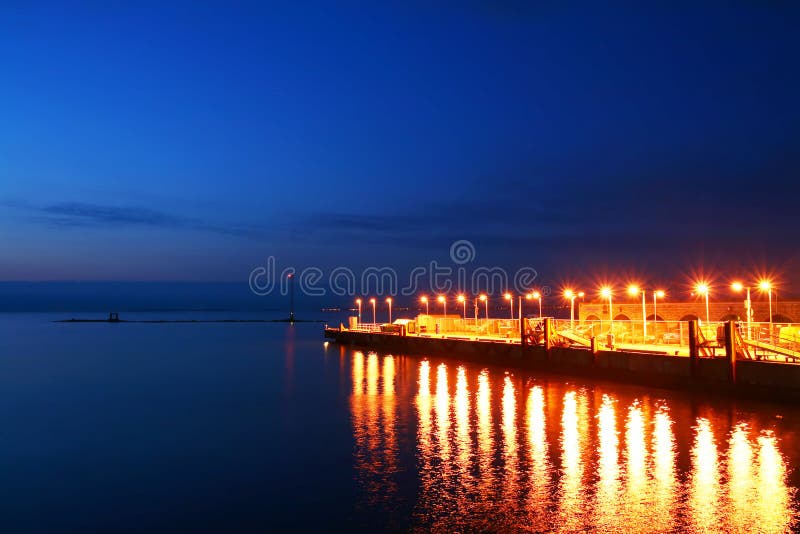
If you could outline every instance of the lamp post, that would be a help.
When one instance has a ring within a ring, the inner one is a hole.
[[[290,287],[290,307],[289,322],[293,324],[295,320],[294,307],[294,276],[293,272],[288,274],[288,279]]]
[[[705,299],[706,317],[706,324],[710,323],[709,302],[709,297],[710,289],[707,283],[701,282],[696,285],[695,289],[698,294],[704,295]]]
[[[387,297],[386,301],[388,305],[388,318],[389,318],[388,322],[392,324],[392,299],[391,297]]]
[[[540,319],[542,316],[542,294],[537,291],[535,291],[531,294],[531,298],[539,300],[538,301],[538,315]]]
[[[613,292],[611,288],[606,286],[600,289],[600,293],[602,297],[608,299],[609,311],[610,331],[613,335],[613,317],[612,302]]]
[[[570,328],[574,330],[574,303],[577,296],[572,289],[566,289],[564,292],[564,298],[570,300]]]
[[[654,315],[654,322],[657,322],[657,298],[664,298],[665,294],[666,293],[662,290],[654,290],[653,293]]]
[[[370,302],[372,304],[373,312],[373,324],[376,324],[376,299],[371,297]]]
[[[461,303],[462,303],[463,309],[463,318],[466,319],[466,299],[464,295],[460,293],[457,297],[457,301]]]
[[[641,293],[642,301],[642,307],[643,329],[643,343],[646,343],[647,337],[646,307],[646,293],[644,289],[640,289],[637,285],[632,285],[628,287],[628,293],[632,296],[637,296]]]
[[[485,303],[485,317],[488,321],[489,317],[488,308],[488,299],[487,295],[483,294],[479,295],[479,300]]]
[[[437,301],[443,305],[443,312],[446,320],[447,315],[446,304],[446,297],[441,295],[437,297]]]
[[[429,302],[427,296],[422,296],[420,299],[421,302],[425,304],[426,308],[426,315],[430,315],[429,310]]]
[[[362,300],[363,299],[359,298],[355,300],[357,305],[358,311],[358,323],[361,324],[362,320]]]
[[[763,292],[767,292],[769,300],[769,325],[770,339],[772,338],[773,332],[773,324],[772,301],[772,283],[768,280],[761,280],[759,283],[759,289]]]
[[[731,284],[731,289],[735,292],[740,292],[744,289],[746,291],[745,308],[746,313],[747,331],[747,335],[748,339],[751,339],[751,319],[752,315],[751,294],[751,286],[745,286],[740,282],[735,282]]]
[[[474,297],[474,324],[477,329],[478,321],[478,297]]]
[[[513,298],[511,294],[507,292],[506,294],[505,292],[504,298],[509,301],[510,315],[511,320],[515,319],[514,318],[513,309]]]

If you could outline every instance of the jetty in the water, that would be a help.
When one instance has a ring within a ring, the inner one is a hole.
[[[455,315],[421,314],[413,318],[400,318],[391,323],[360,323],[357,317],[351,317],[348,324],[325,328],[325,337],[339,343],[378,351],[422,355],[433,354],[511,367],[536,369],[651,385],[743,394],[776,399],[800,401],[800,325],[746,322],[732,320],[709,322],[694,318],[683,321],[586,320],[582,318],[560,319],[548,317],[504,319],[472,318]]]

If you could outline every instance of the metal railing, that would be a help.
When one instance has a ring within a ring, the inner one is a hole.
[[[744,323],[739,323],[738,328],[743,342],[757,359],[783,359],[795,361],[800,360],[800,324],[785,323],[751,322],[750,324]]]
[[[576,345],[589,346],[593,337],[597,346],[686,354],[689,347],[689,323],[685,321],[650,320],[646,322],[633,320],[603,320],[587,321],[563,319],[552,319],[553,333],[561,342]],[[455,315],[420,315],[415,318],[415,325],[409,333],[413,335],[459,337],[480,340],[503,340],[509,342],[520,342],[520,324],[518,319],[482,318],[465,318]],[[800,362],[800,324],[774,323],[749,323],[736,323],[739,342],[744,345],[748,357]],[[725,346],[725,322],[698,322],[698,345],[703,355],[714,356]],[[525,330],[530,343],[543,343],[544,318],[526,318]],[[389,325],[377,323],[360,323],[349,326],[352,331],[374,333],[399,333]]]
[[[369,332],[367,333],[381,332],[381,323],[358,323],[360,324],[353,325],[348,329],[359,332]]]
[[[606,344],[609,335],[613,335],[613,344],[667,346],[689,346],[688,323],[684,321],[650,321],[646,322],[633,320],[597,321],[574,321],[559,319],[554,319],[554,328],[557,335],[565,334],[590,340],[593,336]],[[700,325],[700,342],[710,346],[714,345],[722,346],[724,338],[723,323],[708,323]]]

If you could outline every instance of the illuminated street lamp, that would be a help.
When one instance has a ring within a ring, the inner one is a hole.
[[[574,305],[575,299],[579,296],[571,289],[566,289],[564,292],[564,298],[570,300],[570,328],[574,330]]]
[[[628,291],[629,295],[634,296],[638,296],[641,292],[642,302],[642,307],[643,329],[643,342],[646,343],[647,337],[646,306],[645,304],[646,294],[645,290],[641,289],[635,284],[628,287]]]
[[[388,318],[389,318],[388,322],[392,324],[392,299],[391,297],[387,297],[386,301],[388,305]]]
[[[443,305],[443,310],[445,318],[446,318],[447,314],[446,305],[446,297],[441,295],[437,297],[437,301]]]
[[[484,302],[485,306],[485,317],[488,321],[489,316],[488,309],[488,299],[487,295],[483,294],[482,294],[478,297],[480,301]]]
[[[537,291],[533,291],[533,292],[526,295],[526,299],[530,299],[528,300],[534,299],[538,300],[539,310],[538,318],[542,318],[542,294]]]
[[[657,322],[657,299],[660,298],[664,298],[666,293],[662,290],[654,290],[653,293],[654,315],[654,322]]]
[[[709,297],[710,289],[708,284],[704,282],[696,283],[695,290],[699,295],[704,295],[705,299],[706,315],[706,322],[710,324],[709,301]]]
[[[466,317],[466,299],[464,295],[460,293],[457,297],[457,301],[461,303],[462,303],[463,309],[463,314],[464,320]]]
[[[769,322],[770,328],[769,327],[770,337],[772,337],[773,329],[773,324],[772,301],[772,283],[768,280],[764,279],[759,282],[759,289],[763,292],[767,292],[769,300]]]
[[[663,299],[665,296],[665,291],[661,290],[654,290],[653,292],[654,314],[654,321],[657,321],[657,299]]]
[[[613,317],[612,302],[613,292],[611,288],[607,286],[603,286],[600,291],[600,295],[604,298],[608,300],[609,310],[610,330],[613,334]]]
[[[358,323],[360,324],[362,321],[362,300],[363,299],[359,298],[355,300],[358,308]]]
[[[371,297],[370,302],[372,304],[373,312],[373,324],[376,324],[376,299]]]
[[[421,302],[425,304],[426,308],[426,315],[430,315],[429,310],[429,302],[427,296],[422,296],[420,299]]]
[[[747,333],[748,339],[751,339],[751,319],[752,315],[751,292],[751,286],[745,286],[740,282],[737,281],[731,284],[731,289],[735,292],[740,292],[744,290],[746,291],[745,307],[747,324]]]
[[[513,321],[514,317],[513,310],[513,298],[511,294],[507,292],[507,293],[504,294],[504,298],[509,301],[510,313],[510,317]]]

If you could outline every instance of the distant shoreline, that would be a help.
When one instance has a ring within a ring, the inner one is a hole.
[[[323,323],[326,321],[320,320],[295,319],[291,321],[288,319],[173,319],[130,320],[120,319],[116,320],[104,319],[78,319],[73,318],[69,319],[54,320],[53,323],[156,323]]]

